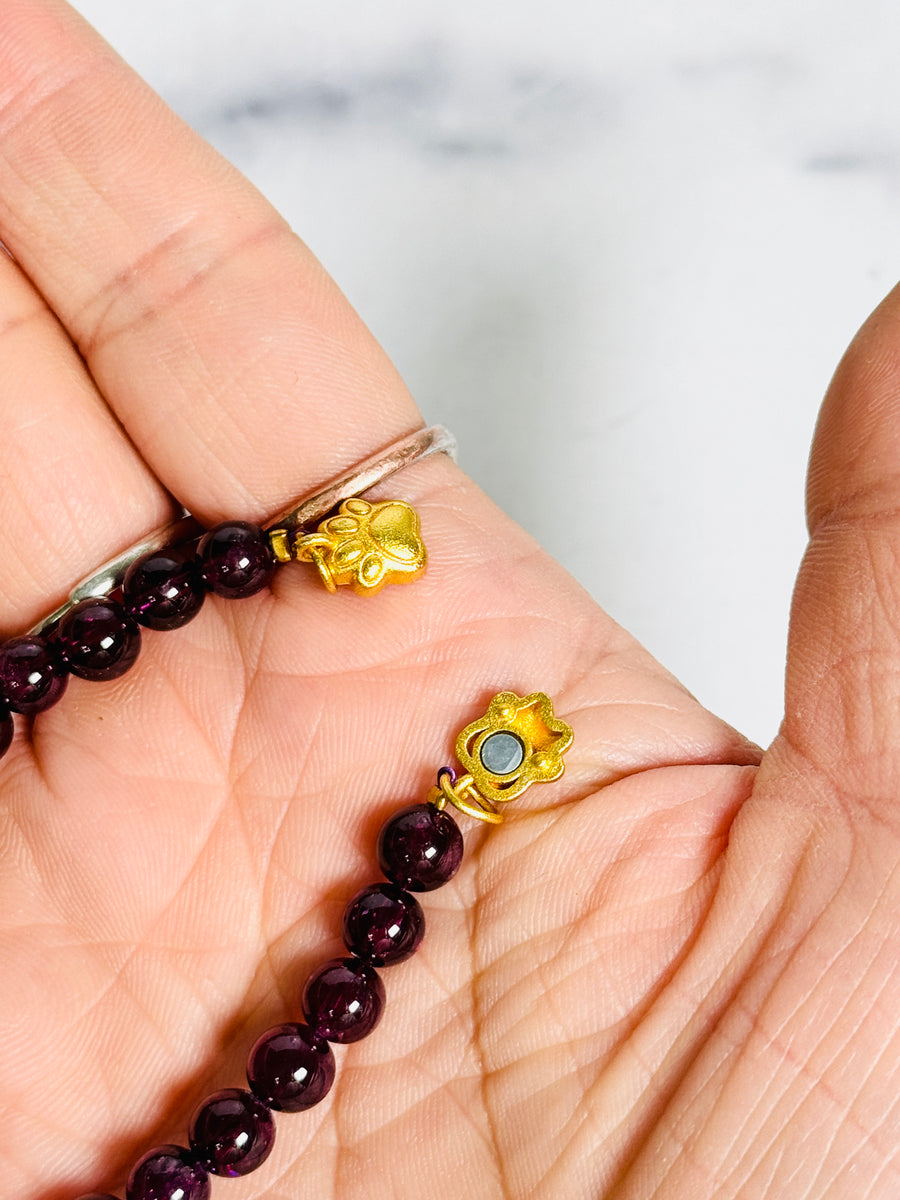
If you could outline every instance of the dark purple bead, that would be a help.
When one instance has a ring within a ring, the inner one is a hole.
[[[123,603],[128,614],[145,627],[157,630],[169,630],[181,627],[194,618],[201,608],[206,593],[200,563],[191,552],[177,549],[164,549],[147,554],[130,565],[123,580]]]
[[[108,1193],[91,1193],[78,1198],[78,1200],[116,1200],[116,1197]]]
[[[89,598],[78,603],[62,618],[53,638],[71,673],[82,678],[95,681],[111,680],[124,674],[133,664],[139,652],[141,644],[140,628],[126,613],[120,604],[107,598]]]
[[[377,854],[380,866],[387,878],[401,887],[416,892],[428,891],[438,888],[450,880],[459,868],[463,854],[463,839],[457,824],[449,814],[429,803],[423,803],[402,809],[387,821],[378,835]]]
[[[335,1060],[328,1042],[316,1036],[308,1025],[288,1023],[271,1028],[259,1038],[250,1053],[247,1072],[251,1089],[269,1107],[278,1111],[297,1112],[313,1107],[325,1097],[333,1084],[335,1073]]]
[[[319,1037],[338,1043],[350,1043],[361,1039],[374,1029],[381,1017],[385,997],[384,986],[375,969],[367,963],[357,959],[347,958],[330,960],[317,969],[307,980],[303,990],[302,1007],[310,1026]]]
[[[189,1135],[191,1147],[198,1162],[209,1171],[219,1176],[236,1177],[248,1174],[264,1162],[273,1147],[275,1135],[275,1125],[269,1108],[251,1092],[231,1087],[212,1095],[197,1109],[191,1121]]]
[[[382,966],[400,962],[408,958],[418,949],[424,935],[425,925],[424,913],[416,898],[393,883],[381,883],[364,888],[355,895],[345,910],[342,929],[345,944],[352,953],[376,966]]]
[[[163,1145],[148,1152],[135,1164],[128,1178],[126,1193],[127,1200],[208,1200],[210,1193],[210,1182],[207,1170],[195,1161],[190,1151],[177,1145]]]
[[[57,649],[37,635],[13,637],[0,647],[0,692],[11,709],[22,714],[32,715],[45,710],[58,701],[66,689],[68,681],[67,670]]]
[[[266,586],[274,573],[275,560],[265,533],[259,527],[246,522],[235,521],[221,523],[207,532],[200,541],[198,549],[204,578],[209,589],[218,595],[231,598],[242,598],[252,595]]]
[[[5,704],[0,703],[0,758],[8,751],[14,734],[14,724],[13,719],[8,709]]]

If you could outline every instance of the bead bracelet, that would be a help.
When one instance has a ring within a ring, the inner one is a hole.
[[[342,936],[350,956],[326,961],[306,979],[300,1002],[305,1022],[280,1024],[262,1034],[250,1051],[246,1072],[249,1088],[226,1088],[203,1100],[191,1119],[187,1147],[167,1143],[144,1154],[128,1174],[126,1200],[209,1200],[211,1176],[245,1176],[262,1164],[273,1148],[275,1133],[274,1112],[300,1112],[322,1102],[334,1082],[336,1066],[331,1044],[352,1044],[369,1034],[380,1021],[385,999],[384,985],[376,969],[408,959],[421,944],[426,921],[414,893],[432,891],[452,879],[463,858],[463,838],[446,805],[496,825],[502,820],[502,806],[536,782],[549,782],[564,773],[563,755],[573,740],[572,728],[554,717],[550,699],[541,692],[522,697],[505,691],[492,699],[485,715],[462,730],[456,740],[456,754],[466,773],[443,767],[425,802],[401,809],[384,824],[377,839],[377,861],[386,880],[361,889],[348,903],[342,919]],[[117,1200],[110,1194],[95,1193],[80,1200]]]
[[[268,585],[279,563],[311,561],[330,592],[346,583],[359,593],[375,593],[388,582],[406,582],[417,578],[427,565],[416,511],[400,500],[372,504],[357,496],[407,465],[440,451],[455,457],[456,442],[445,428],[435,425],[397,441],[306,499],[295,503],[265,529],[244,521],[226,521],[205,532],[188,512],[100,567],[74,588],[65,604],[27,633],[0,644],[0,757],[9,749],[14,731],[12,712],[32,717],[60,701],[71,675],[94,681],[114,680],[131,668],[141,648],[142,629],[171,630],[185,625],[198,614],[207,592],[231,599],[249,597]],[[309,528],[331,513],[315,530]]]

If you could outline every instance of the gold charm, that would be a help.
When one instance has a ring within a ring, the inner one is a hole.
[[[567,724],[555,718],[549,697],[539,692],[521,698],[511,692],[503,692],[493,697],[485,715],[462,730],[456,739],[456,755],[468,773],[454,780],[448,768],[439,773],[439,785],[429,793],[429,800],[441,809],[449,802],[468,815],[497,825],[504,818],[497,808],[522,794],[532,783],[553,781],[564,772],[563,753],[573,744],[573,731]]]
[[[314,534],[290,533],[284,529],[273,529],[269,535],[273,550],[280,561],[310,561],[314,563],[327,589],[333,593],[338,586],[349,584],[358,594],[374,594],[386,584],[413,581],[424,572],[427,561],[426,550],[421,539],[418,515],[412,507],[401,501],[374,503],[352,497],[341,504],[336,515],[323,520]]]

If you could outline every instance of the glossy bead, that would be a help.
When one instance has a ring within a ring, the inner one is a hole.
[[[199,544],[198,553],[207,587],[218,595],[231,598],[243,598],[256,593],[267,585],[275,569],[275,560],[265,534],[260,528],[247,522],[233,521],[219,524],[205,534]]]
[[[0,694],[12,710],[27,715],[32,715],[45,710],[57,702],[65,691],[68,681],[68,672],[57,649],[38,635],[13,637],[0,647]]]
[[[53,639],[72,674],[93,681],[111,680],[124,674],[135,661],[141,646],[140,628],[126,613],[120,604],[110,599],[89,598],[78,603],[62,618]]]
[[[269,1108],[279,1111],[298,1112],[312,1107],[324,1099],[333,1084],[335,1073],[335,1060],[328,1042],[315,1036],[309,1025],[286,1023],[268,1030],[257,1040],[249,1056],[247,1074],[251,1089]]]
[[[463,854],[463,839],[457,824],[445,810],[439,810],[429,802],[403,808],[388,820],[379,833],[377,847],[379,865],[387,878],[401,887],[416,892],[429,891],[441,886],[450,880],[459,868]]]
[[[123,580],[123,605],[128,614],[145,627],[157,630],[169,630],[181,627],[194,618],[201,608],[205,594],[204,581],[199,562],[191,552],[174,549],[165,549],[147,554],[130,565]]]
[[[8,709],[5,704],[0,703],[0,758],[8,751],[14,734],[14,724],[13,719]]]
[[[175,1145],[163,1145],[148,1152],[135,1164],[128,1178],[126,1189],[127,1200],[208,1200],[211,1191],[209,1176],[205,1168],[196,1162],[188,1149]]]
[[[251,1092],[242,1089],[230,1088],[221,1091],[208,1098],[196,1111],[191,1122],[189,1135],[191,1148],[197,1161],[210,1172],[220,1176],[234,1177],[246,1175],[263,1163],[273,1147],[275,1135],[275,1125],[269,1108]]]
[[[345,945],[355,955],[378,967],[400,962],[408,958],[418,949],[424,935],[425,925],[424,913],[416,898],[393,883],[381,883],[364,888],[353,897],[345,910],[342,927]]]
[[[314,971],[305,984],[302,997],[302,1007],[310,1026],[319,1037],[342,1044],[360,1040],[374,1029],[381,1017],[385,997],[384,986],[375,969],[368,963],[352,958],[330,960]]]

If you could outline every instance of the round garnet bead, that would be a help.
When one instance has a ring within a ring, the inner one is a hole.
[[[140,628],[126,613],[120,604],[107,598],[89,598],[78,603],[63,616],[53,638],[71,674],[93,681],[110,680],[121,676],[133,665],[141,646]]]
[[[174,549],[163,549],[145,555],[130,565],[123,580],[123,601],[126,611],[143,626],[156,630],[169,630],[181,627],[194,618],[201,608],[205,594],[205,586],[199,562],[191,552]]]
[[[463,839],[457,824],[449,814],[427,802],[402,809],[386,822],[378,835],[377,852],[380,867],[388,879],[402,888],[418,892],[433,890],[448,882],[459,868],[463,854]]]
[[[233,521],[219,524],[207,532],[200,540],[198,553],[207,587],[218,595],[231,598],[243,598],[256,593],[269,583],[275,568],[275,560],[265,533],[257,526],[247,522]]]
[[[296,1112],[310,1108],[319,1103],[331,1089],[335,1075],[335,1059],[328,1042],[316,1036],[310,1027],[304,1024],[286,1023],[268,1030],[257,1040],[249,1056],[247,1074],[251,1089],[269,1108],[279,1111]]]
[[[381,883],[364,888],[355,895],[345,909],[342,928],[345,945],[355,955],[378,967],[400,962],[408,958],[418,949],[424,935],[425,925],[424,912],[414,896],[393,883]]]
[[[4,755],[10,747],[14,733],[14,724],[13,719],[8,709],[5,704],[0,703],[0,758]]]
[[[126,1189],[127,1200],[208,1200],[210,1193],[210,1180],[206,1169],[195,1161],[190,1150],[176,1145],[163,1145],[148,1152],[135,1164],[128,1178]]]
[[[311,1028],[318,1037],[341,1044],[354,1042],[364,1037],[374,1029],[381,1017],[385,998],[384,986],[374,967],[359,959],[347,958],[330,960],[314,971],[305,984],[302,997],[302,1007]]]
[[[251,1092],[242,1089],[232,1088],[223,1090],[208,1098],[196,1111],[191,1122],[189,1136],[195,1159],[207,1170],[219,1176],[236,1177],[248,1174],[264,1162],[273,1147],[275,1135],[275,1125],[269,1108]]]
[[[57,649],[37,634],[12,638],[0,647],[0,694],[12,710],[27,715],[32,715],[45,710],[57,702],[65,691],[68,681],[67,670]]]

